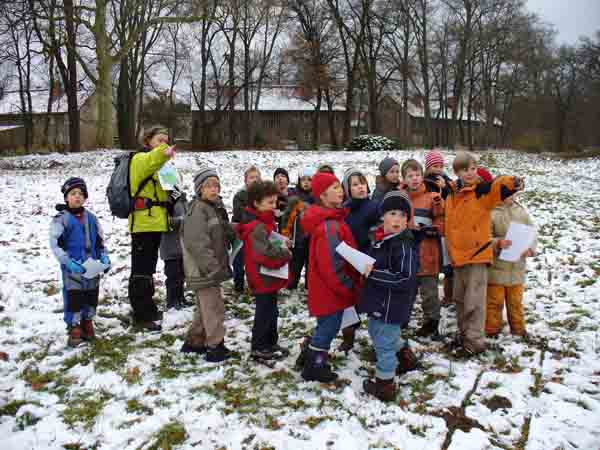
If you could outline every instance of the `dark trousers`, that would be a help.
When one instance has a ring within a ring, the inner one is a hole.
[[[251,349],[260,351],[269,349],[278,343],[278,333],[277,328],[279,312],[278,310],[277,293],[271,293],[269,294],[259,294],[255,295],[255,313],[252,331]]]
[[[134,320],[140,322],[158,320],[159,316],[157,307],[153,300],[154,290],[154,285],[153,276],[156,270],[162,233],[158,232],[147,232],[145,233],[135,233],[131,234],[132,241],[131,264],[131,273],[128,290],[130,303],[132,307]]]
[[[307,276],[308,268],[308,255],[309,247],[306,245],[299,246],[295,246],[292,253],[292,258],[290,262],[290,268],[291,278],[287,288],[292,289],[297,289],[301,276],[303,268],[306,266],[307,270],[305,276],[305,287],[308,288]]]
[[[244,279],[245,275],[244,264],[244,251],[243,246],[237,254],[233,261],[233,273],[234,285],[235,289],[239,291],[243,290],[244,286]]]
[[[167,306],[171,307],[183,302],[184,296],[184,290],[185,276],[183,264],[183,258],[179,258],[175,259],[169,259],[164,261],[164,271],[166,278],[167,302]]]
[[[95,289],[87,290],[71,290],[63,292],[64,308],[64,319],[68,327],[74,326],[78,326],[82,320],[91,320],[95,315],[98,303],[99,289]]]

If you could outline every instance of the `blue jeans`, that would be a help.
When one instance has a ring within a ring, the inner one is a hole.
[[[235,257],[233,261],[233,269],[234,287],[239,290],[242,290],[244,287],[244,279],[245,275],[244,264],[244,250],[245,249],[241,248]]]
[[[398,362],[396,353],[401,349],[401,325],[397,324],[389,324],[377,319],[369,318],[368,323],[368,331],[375,348],[377,360],[376,367],[376,377],[385,380],[389,380],[394,378]]]
[[[328,351],[331,345],[331,343],[337,335],[341,326],[343,314],[343,310],[330,315],[317,317],[317,326],[311,340],[310,346],[315,350]]]

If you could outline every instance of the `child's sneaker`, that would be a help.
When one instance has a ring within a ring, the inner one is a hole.
[[[87,341],[91,341],[95,339],[95,333],[93,323],[94,322],[90,319],[83,319],[81,322],[81,337],[82,339]]]
[[[82,335],[80,326],[73,326],[71,327],[70,327],[68,332],[69,336],[68,341],[68,346],[74,348],[78,346],[82,343]]]

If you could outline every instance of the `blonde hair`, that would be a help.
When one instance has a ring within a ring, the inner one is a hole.
[[[463,151],[458,151],[452,165],[453,169],[456,174],[461,170],[467,170],[472,163],[477,164],[477,159],[472,153]]]
[[[259,169],[254,165],[253,165],[244,171],[244,181],[246,181],[248,176],[250,173],[254,172],[258,173],[259,177],[260,177],[261,174]]]
[[[161,134],[169,135],[168,129],[165,127],[161,125],[155,125],[143,133],[142,138],[142,145],[146,146],[148,142],[155,136]]]

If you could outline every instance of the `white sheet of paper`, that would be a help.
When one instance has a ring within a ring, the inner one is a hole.
[[[242,240],[236,239],[233,243],[232,248],[229,252],[229,262],[230,266],[233,266],[233,262],[239,252],[242,248],[243,246],[243,242]]]
[[[375,259],[366,254],[359,251],[351,247],[342,241],[336,248],[336,252],[339,254],[355,268],[359,273],[364,274],[366,271],[367,266],[375,263]]]
[[[349,307],[344,310],[344,311],[342,319],[341,328],[342,329],[353,325],[359,322],[360,322],[360,320],[356,310],[355,307]]]
[[[87,271],[82,274],[83,278],[92,279],[103,273],[109,266],[109,265],[102,264],[99,260],[95,260],[89,257],[82,265]]]
[[[259,271],[261,274],[277,278],[286,279],[290,278],[289,277],[289,264],[287,264],[278,269],[270,269],[266,267],[262,266],[261,266]]]
[[[169,191],[173,190],[177,184],[178,177],[177,170],[172,161],[168,160],[162,167],[159,171],[159,181],[161,186],[164,190]]]
[[[521,256],[526,250],[530,248],[534,241],[536,233],[536,229],[532,226],[513,222],[510,222],[505,240],[510,240],[513,244],[508,248],[502,250],[498,258],[505,261],[514,262],[520,260]]]
[[[285,245],[289,239],[285,236],[274,231],[269,235],[269,240],[273,242],[281,242]]]

